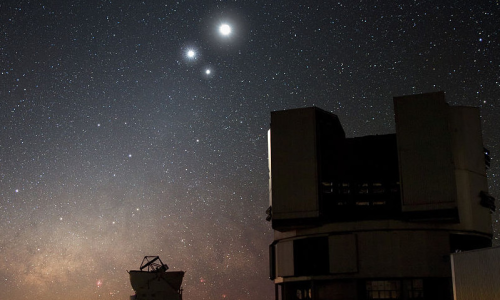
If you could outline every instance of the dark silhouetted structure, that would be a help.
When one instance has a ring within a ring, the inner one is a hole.
[[[488,193],[485,161],[489,164],[482,140],[479,108],[450,106],[446,103],[444,92],[394,97],[396,134],[347,138],[337,116],[315,107],[272,112],[270,136],[270,206],[267,212],[275,233],[273,243],[270,247],[270,276],[276,287],[276,299],[452,299],[450,252],[491,247],[491,211],[495,209],[493,199]]]
[[[145,256],[142,262],[139,270],[134,270],[128,271],[130,278],[131,285],[135,292],[135,295],[130,296],[130,300],[182,300],[182,283],[185,272],[183,271],[166,271],[169,269],[167,265],[162,262],[159,256]]]

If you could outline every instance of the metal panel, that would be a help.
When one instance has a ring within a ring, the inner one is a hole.
[[[491,248],[452,254],[451,257],[453,281],[454,300],[495,300],[500,299],[500,247]]]
[[[420,211],[427,211],[456,208],[457,197],[452,150],[451,134],[449,126],[449,108],[443,92],[399,97],[394,98],[396,125],[402,194],[402,208],[403,212]]]
[[[358,267],[357,246],[356,235],[352,234],[346,235],[339,235],[329,236],[329,255],[330,273],[352,273],[358,271]]]
[[[290,226],[301,226],[307,224],[312,224],[321,216],[322,202],[322,194],[319,190],[323,177],[329,177],[338,158],[335,154],[336,141],[345,139],[345,133],[336,115],[330,113],[317,108],[314,107],[271,112],[270,165],[271,171],[270,175],[273,229],[282,229],[284,223]]]
[[[276,264],[277,276],[279,277],[294,276],[294,260],[293,241],[283,241],[285,242],[280,242],[276,244]]]
[[[319,213],[317,177],[318,179],[317,161],[316,132],[315,113],[314,109],[305,109],[301,110],[290,110],[271,113],[271,140],[272,196],[273,220],[282,219],[292,219],[318,217]]]
[[[491,223],[490,210],[491,206],[486,205],[482,202],[481,193],[488,193],[488,181],[486,175],[486,168],[481,126],[480,113],[478,108],[470,107],[450,107],[450,122],[451,126],[454,160],[455,161],[458,202],[460,213],[460,223],[467,229],[491,234]]]
[[[450,122],[452,135],[453,151],[455,165],[457,169],[462,169],[486,176],[486,167],[484,157],[484,152],[479,108],[473,107],[461,107],[450,107]]]

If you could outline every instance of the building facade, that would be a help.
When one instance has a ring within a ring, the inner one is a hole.
[[[267,214],[274,230],[274,241],[270,246],[270,277],[275,283],[277,299],[287,300],[304,299],[453,299],[450,253],[487,247],[491,246],[491,211],[495,209],[494,200],[488,193],[485,162],[489,163],[483,147],[479,109],[471,107],[448,106],[443,92],[394,98],[396,134],[347,138],[337,116],[315,107],[272,112],[269,139],[270,205]]]

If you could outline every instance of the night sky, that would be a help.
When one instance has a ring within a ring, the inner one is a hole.
[[[0,9],[0,299],[78,300],[97,299],[128,299],[133,293],[126,270],[138,269],[144,255],[157,255],[174,270],[185,270],[184,299],[274,299],[274,289],[268,274],[268,246],[273,239],[270,223],[265,221],[268,198],[267,138],[271,111],[302,107],[316,106],[338,115],[348,137],[395,132],[392,97],[444,90],[449,104],[481,107],[485,145],[491,151],[492,166],[488,171],[491,195],[500,197],[500,129],[500,77],[500,1],[360,1],[212,1],[66,0],[53,1],[3,0]]]

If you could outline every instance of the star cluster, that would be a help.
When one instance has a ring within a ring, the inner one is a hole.
[[[265,221],[268,203],[267,132],[271,111],[315,105],[338,115],[349,137],[394,132],[392,96],[444,90],[449,104],[481,107],[484,144],[491,151],[492,165],[488,172],[491,194],[499,198],[500,107],[498,1],[326,1],[83,1],[71,0],[60,2],[7,0],[0,5],[0,299],[106,299],[127,299],[132,293],[126,270],[137,269],[144,255],[158,255],[174,270],[186,270],[183,299],[274,299],[274,287],[268,276],[268,246],[273,240],[270,224]]]

